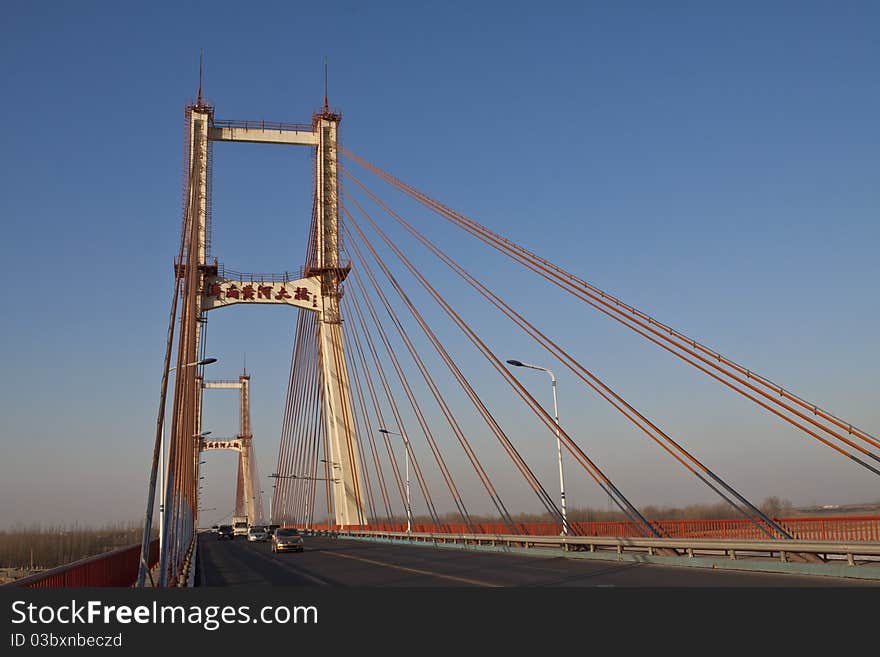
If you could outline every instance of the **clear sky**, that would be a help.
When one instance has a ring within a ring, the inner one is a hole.
[[[206,53],[204,88],[219,118],[306,122],[323,98],[322,61],[329,58],[331,103],[343,111],[341,140],[353,151],[597,285],[876,434],[880,431],[878,262],[880,189],[880,6],[875,2],[364,3],[345,0],[317,9],[313,3],[95,3],[5,2],[0,36],[0,245],[8,306],[0,315],[3,375],[0,379],[0,526],[23,522],[100,522],[137,519],[143,512],[180,219],[184,106],[196,95],[199,48]],[[800,504],[853,502],[880,498],[877,479],[593,312],[439,225],[426,214],[413,211],[411,217],[638,406],[751,498],[779,495]],[[237,271],[280,271],[301,266],[310,204],[311,163],[306,151],[218,143],[214,161],[214,254]],[[253,422],[265,490],[274,469],[294,324],[291,311],[258,309],[220,311],[210,319],[208,353],[220,357],[210,376],[234,379],[246,358],[253,380]],[[560,370],[561,420],[637,505],[716,501]],[[478,367],[463,339],[446,326],[444,334],[551,492],[556,485],[551,437],[529,420],[500,382]],[[420,260],[501,356],[541,361],[541,352],[477,304],[450,275],[419,253]],[[209,454],[205,506],[228,512],[234,488],[232,455]],[[218,391],[206,399],[204,427],[222,436],[235,432],[235,397]],[[571,470],[570,505],[604,506],[596,487]],[[533,510],[536,504],[500,461],[497,471],[514,509]],[[549,389],[537,373],[528,379],[531,392],[549,404]],[[472,421],[475,439],[491,459],[491,442]]]

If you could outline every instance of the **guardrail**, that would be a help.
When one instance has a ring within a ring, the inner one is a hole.
[[[261,282],[280,282],[284,283],[300,279],[305,278],[304,269],[301,267],[293,272],[286,271],[282,273],[263,273],[241,272],[227,268],[222,264],[218,264],[217,275],[221,278],[240,281]]]
[[[880,542],[880,516],[841,516],[837,517],[803,517],[774,519],[797,540]],[[766,540],[767,536],[752,522],[743,518],[732,519],[664,520],[651,523],[666,538],[704,538],[750,540]],[[413,524],[413,531],[436,534],[520,534],[533,536],[556,535],[560,534],[560,524],[542,522],[538,523],[517,523],[512,532],[510,526],[501,523],[457,524],[436,525],[430,524]],[[601,521],[597,522],[571,522],[572,533],[581,536],[609,536],[639,538],[645,536],[640,526],[627,521]],[[406,525],[377,523],[366,526],[345,526],[313,525],[317,529],[337,529],[403,532]]]
[[[83,559],[9,582],[3,586],[39,588],[66,587],[128,587],[134,585],[137,579],[141,545],[136,544]],[[159,552],[158,538],[150,543],[149,564],[150,569],[158,562]]]
[[[867,563],[880,567],[880,543],[789,540],[726,540],[691,538],[637,538],[619,537],[499,534],[464,534],[359,530],[338,530],[335,535],[357,538],[376,538],[417,543],[454,544],[473,546],[530,548],[543,547],[569,551],[612,552],[619,554],[636,552],[651,556],[667,554],[674,549],[689,558],[704,556],[734,559],[746,557],[770,558],[783,562],[791,561],[793,555],[814,555],[826,560],[844,560],[851,566]]]
[[[178,576],[173,577],[169,585],[181,588],[190,588],[194,586],[195,579],[196,563],[198,548],[198,535],[203,532],[197,531],[193,537],[185,555],[183,565]]]
[[[218,128],[252,129],[282,131],[313,132],[312,126],[304,124],[294,124],[274,122],[247,120],[221,120],[213,119],[211,127]]]

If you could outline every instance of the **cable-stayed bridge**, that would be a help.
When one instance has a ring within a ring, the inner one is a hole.
[[[586,559],[677,565],[749,561],[759,570],[804,574],[874,573],[880,550],[880,518],[795,519],[773,517],[705,460],[580,360],[575,345],[562,344],[529,308],[528,298],[505,299],[466,252],[480,244],[562,294],[572,307],[586,307],[703,375],[707,385],[719,386],[823,448],[828,459],[846,459],[854,472],[880,475],[880,440],[874,434],[680,331],[436,199],[343,145],[338,135],[342,115],[326,102],[307,125],[221,120],[200,95],[185,111],[186,151],[183,210],[143,541],[138,552],[138,585],[174,586],[193,581],[200,544],[197,527],[201,451],[228,448],[240,455],[235,510],[253,524],[274,523],[313,532],[331,531],[336,538],[315,537],[316,550],[331,557],[328,562],[392,569],[415,576],[433,573],[387,551],[400,543],[463,548],[458,558],[486,559],[486,551],[541,551]],[[308,147],[314,158],[312,213],[302,262],[281,274],[235,272],[211,251],[212,151],[217,141]],[[242,304],[288,306],[296,312],[296,330],[269,511],[263,509],[254,448],[268,449],[276,438],[251,434],[248,374],[229,382],[205,381],[206,319],[210,311]],[[736,513],[736,520],[670,522],[648,519],[594,457],[573,426],[560,419],[556,402],[556,372],[564,372],[602,401],[654,448],[654,458],[667,460]],[[468,373],[475,361],[490,369],[518,412],[528,413],[556,448],[554,479],[541,478],[522,447],[522,429],[479,388]],[[202,431],[202,391],[220,387],[237,388],[241,397],[240,433],[227,439],[208,438]],[[570,519],[571,501],[566,504],[565,478],[587,478],[623,517],[617,522],[581,522]],[[540,366],[499,354],[481,319],[491,313],[544,357]],[[425,256],[481,300],[481,313],[469,315],[417,259]],[[202,538],[202,582],[228,583],[235,564]],[[456,230],[464,257],[434,241],[402,205]],[[523,522],[508,498],[512,473],[518,487],[533,497],[547,521]],[[522,380],[531,368],[550,376],[554,406],[536,398]],[[332,567],[322,562],[294,575],[297,582],[334,583]],[[449,571],[440,580],[502,585],[524,583],[516,578],[488,580]],[[158,481],[162,543],[159,550],[150,537]],[[241,565],[273,557],[235,546]],[[386,547],[372,556],[346,547],[378,544]],[[166,411],[170,412],[167,464],[164,455]],[[462,343],[471,349],[465,362],[456,352]],[[351,539],[340,549],[327,541]]]

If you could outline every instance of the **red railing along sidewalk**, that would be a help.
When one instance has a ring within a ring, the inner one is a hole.
[[[40,588],[67,587],[129,587],[135,584],[137,579],[141,545],[137,545],[121,548],[66,564],[7,583],[5,586]],[[158,561],[158,539],[154,539],[150,545],[148,567],[152,568]]]

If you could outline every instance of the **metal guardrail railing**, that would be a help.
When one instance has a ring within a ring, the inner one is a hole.
[[[220,120],[214,119],[211,127],[218,128],[253,129],[285,131],[313,132],[312,126],[305,124],[294,124],[273,122],[245,120]]]
[[[181,572],[172,580],[171,585],[181,588],[190,588],[194,586],[198,548],[198,531],[193,537],[185,556]]]
[[[305,277],[303,267],[291,272],[286,271],[280,274],[274,273],[263,273],[241,272],[227,268],[222,263],[218,267],[217,275],[221,278],[239,281],[262,282],[280,282],[284,283],[301,279]]]
[[[340,530],[333,533],[338,536],[391,539],[419,543],[517,547],[525,548],[546,547],[568,551],[575,550],[587,550],[591,552],[607,551],[622,554],[628,552],[641,552],[652,556],[670,550],[680,551],[687,557],[709,556],[735,559],[746,556],[774,558],[784,562],[796,554],[808,554],[820,556],[825,559],[832,558],[846,559],[847,563],[854,566],[860,561],[870,561],[880,567],[880,543],[823,541],[781,540],[744,540],[606,537],[594,536],[568,536],[496,534],[464,534],[412,532],[389,532],[362,530]]]
[[[841,516],[837,517],[803,517],[774,519],[797,540],[880,542],[880,516]],[[747,519],[654,520],[651,524],[666,538],[695,538],[751,540],[765,540],[766,536],[754,523]],[[413,524],[413,531],[437,534],[453,533],[458,534],[519,534],[537,536],[560,534],[559,523],[538,522],[516,523],[513,532],[510,526],[500,523],[477,523],[469,526],[461,523],[452,523],[443,525],[423,524]],[[583,536],[608,536],[638,538],[643,537],[644,533],[639,525],[625,521],[600,521],[596,522],[571,522],[572,534]],[[382,531],[401,532],[405,530],[405,524],[388,524],[376,523],[368,526],[344,528]],[[335,529],[328,525],[314,525],[320,529]]]
[[[3,586],[38,588],[69,587],[128,587],[134,585],[137,579],[141,548],[141,544],[121,548],[67,564],[9,582]],[[158,539],[154,539],[150,545],[148,566],[152,568],[158,562],[159,554]]]
[[[198,544],[196,539],[195,542],[191,558],[190,567],[187,579],[186,586],[192,589],[195,585],[197,569],[200,567],[198,563]]]

